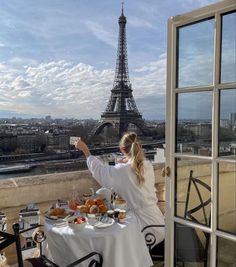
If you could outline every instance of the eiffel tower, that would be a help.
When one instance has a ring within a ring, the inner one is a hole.
[[[101,115],[101,119],[94,133],[96,135],[100,133],[106,126],[111,126],[118,130],[119,136],[120,138],[126,130],[127,131],[129,124],[133,124],[140,129],[143,135],[150,135],[149,131],[144,121],[140,112],[139,112],[134,100],[131,87],[131,84],[129,80],[128,65],[127,49],[126,36],[126,23],[127,21],[123,11],[123,3],[122,5],[122,13],[118,20],[119,26],[119,35],[117,56],[115,77],[113,87],[111,91],[111,95],[107,106],[105,110]]]

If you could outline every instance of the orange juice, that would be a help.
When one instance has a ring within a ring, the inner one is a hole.
[[[79,204],[75,198],[71,199],[70,199],[68,203],[68,207],[71,209],[76,211],[77,209],[77,207]]]

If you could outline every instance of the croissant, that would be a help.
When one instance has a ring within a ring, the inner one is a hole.
[[[49,214],[51,216],[56,216],[61,215],[65,213],[65,209],[61,208],[56,208],[52,210]]]

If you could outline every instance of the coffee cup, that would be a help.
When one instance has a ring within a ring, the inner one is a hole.
[[[114,216],[114,211],[112,210],[107,210],[107,216],[111,218],[115,217]]]
[[[124,210],[120,210],[118,216],[118,222],[120,223],[124,223],[125,221],[126,215],[126,211]]]
[[[120,209],[116,209],[118,208],[114,209],[114,216],[115,220],[118,220],[118,216],[120,211]]]

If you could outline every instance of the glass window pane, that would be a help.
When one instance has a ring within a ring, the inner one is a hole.
[[[178,28],[178,68],[177,87],[187,87],[205,85],[209,85],[213,83],[213,79],[214,45],[214,20],[210,19],[197,23],[182,27]]]
[[[219,163],[219,178],[218,187],[219,185],[218,192],[218,229],[231,233],[236,235],[236,179],[236,162],[234,163],[229,163],[223,162],[225,163]]]
[[[203,267],[210,266],[210,253],[209,244],[210,234],[198,229],[187,226],[177,223],[175,223],[175,247],[174,245],[175,253],[175,266],[194,267]]]
[[[183,159],[177,158],[176,161],[175,194],[175,215],[179,217],[205,225],[210,226],[210,217],[211,209],[210,205],[211,199],[211,167],[212,169],[211,161],[200,160],[194,159]]]
[[[219,237],[217,239],[217,255],[216,253],[217,261],[217,267],[228,267],[232,266],[232,267],[236,266],[236,242]]]
[[[231,158],[235,158],[236,160],[236,89],[230,89],[228,90],[221,90],[220,95],[220,117],[219,138],[219,156],[227,156]]]
[[[177,94],[177,117],[176,144],[176,152],[191,154],[195,154],[207,156],[211,156],[212,115],[212,92],[195,92],[193,93],[181,93]]]
[[[236,82],[236,12],[235,12],[222,16],[222,45],[221,64],[221,83],[232,82]]]

